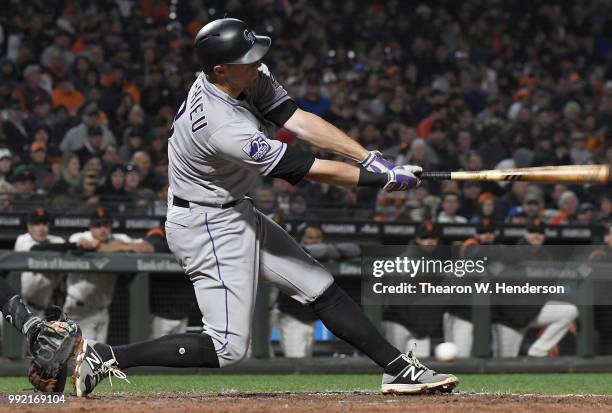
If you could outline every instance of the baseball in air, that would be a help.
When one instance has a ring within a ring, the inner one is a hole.
[[[449,362],[454,361],[457,357],[459,349],[457,345],[451,342],[445,342],[436,346],[434,353],[437,360],[445,362]]]

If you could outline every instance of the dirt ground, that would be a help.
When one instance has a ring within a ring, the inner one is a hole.
[[[379,394],[349,393],[291,393],[259,394],[229,394],[209,395],[195,394],[145,395],[140,396],[130,395],[93,396],[89,399],[78,399],[70,397],[63,406],[10,405],[0,404],[0,413],[54,411],[86,413],[93,412],[107,413],[116,411],[124,413],[149,412],[213,412],[235,413],[256,412],[322,412],[331,413],[340,411],[353,413],[368,412],[442,412],[446,413],[467,412],[530,412],[553,413],[570,412],[583,413],[612,411],[612,396],[578,396],[574,395],[554,396],[520,395],[464,394],[413,396],[386,396]]]

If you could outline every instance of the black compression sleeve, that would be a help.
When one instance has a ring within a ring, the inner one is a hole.
[[[163,336],[154,340],[119,346],[113,346],[114,354],[120,367],[127,368],[138,366],[194,367],[200,367],[219,368],[219,360],[212,339],[207,334],[184,333]],[[108,354],[102,354],[103,358],[112,356],[109,350]]]
[[[360,168],[360,173],[358,182],[358,186],[363,187],[373,187],[382,188],[387,183],[388,177],[386,173],[379,173],[371,172],[363,168]]]
[[[265,118],[273,122],[278,126],[282,127],[286,122],[294,113],[298,108],[297,104],[291,99],[288,99],[277,107],[272,110],[264,115]]]
[[[356,303],[334,282],[329,288],[314,301],[310,305],[319,318],[334,335],[349,343],[368,356],[380,366],[384,368],[401,354],[399,350],[393,347],[378,331]]]
[[[302,150],[295,145],[288,146],[282,158],[268,175],[269,176],[283,179],[294,185],[298,183],[306,176],[315,160],[314,155],[309,151]]]

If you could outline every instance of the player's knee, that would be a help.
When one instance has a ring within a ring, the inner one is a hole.
[[[561,313],[561,314],[564,320],[568,322],[573,322],[578,316],[579,315],[579,311],[576,305],[572,304],[567,304],[563,306]]]
[[[225,367],[233,365],[238,363],[246,357],[248,349],[248,341],[240,340],[236,341],[228,341],[221,351],[218,352],[219,363],[220,367]]]

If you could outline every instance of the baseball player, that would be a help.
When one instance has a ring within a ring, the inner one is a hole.
[[[69,273],[67,279],[67,293],[63,311],[80,324],[84,337],[91,337],[98,340],[106,341],[110,318],[108,309],[112,301],[117,274],[105,273]],[[86,241],[97,241],[99,244],[97,252],[153,252],[153,247],[148,243],[132,238],[125,234],[112,233],[112,218],[108,212],[102,208],[98,208],[91,216],[89,231],[77,233],[70,236],[69,241],[74,243]]]
[[[492,326],[492,345],[494,357],[515,357],[519,355],[520,347],[528,327],[542,327],[541,333],[535,342],[527,349],[527,355],[531,357],[546,357],[553,348],[560,342],[576,319],[579,312],[577,306],[572,303],[558,300],[547,300],[544,296],[540,302],[517,306],[520,302],[520,296],[514,305],[493,305],[491,310]],[[521,259],[527,262],[531,261],[552,262],[553,258],[542,246],[545,241],[545,226],[541,219],[536,218],[527,223],[525,235],[516,244],[524,246],[521,250]]]
[[[169,202],[166,224],[167,243],[192,282],[202,315],[203,329],[202,334],[173,334],[148,342],[113,347],[86,339],[75,361],[76,395],[85,397],[106,376],[126,377],[119,368],[147,365],[219,368],[238,363],[247,353],[257,285],[261,278],[310,308],[334,335],[348,342],[377,363],[384,370],[382,392],[417,393],[436,390],[451,391],[458,383],[456,376],[436,373],[421,364],[412,354],[404,355],[382,336],[357,305],[335,282],[330,273],[305,251],[279,226],[256,209],[248,196],[262,176],[281,178],[295,185],[303,179],[350,187],[360,186],[384,188],[389,191],[407,190],[417,185],[420,166],[396,166],[375,152],[370,153],[355,141],[318,116],[301,111],[261,61],[271,45],[270,37],[258,36],[241,20],[226,18],[210,22],[200,30],[195,39],[195,48],[202,70],[176,114],[168,149],[169,165]],[[276,126],[283,126],[311,145],[359,163],[361,167],[342,162],[318,159],[272,138]]]
[[[61,281],[63,274],[55,273],[45,273],[26,271],[21,274],[21,286],[22,296],[35,314],[44,319],[45,317],[45,309],[49,307],[52,295],[54,290]],[[64,243],[64,239],[58,236],[50,235],[49,232],[50,218],[44,209],[39,207],[34,212],[29,215],[27,223],[27,232],[18,236],[15,243],[14,250],[23,252],[31,250],[33,246],[45,243],[59,244]]]

